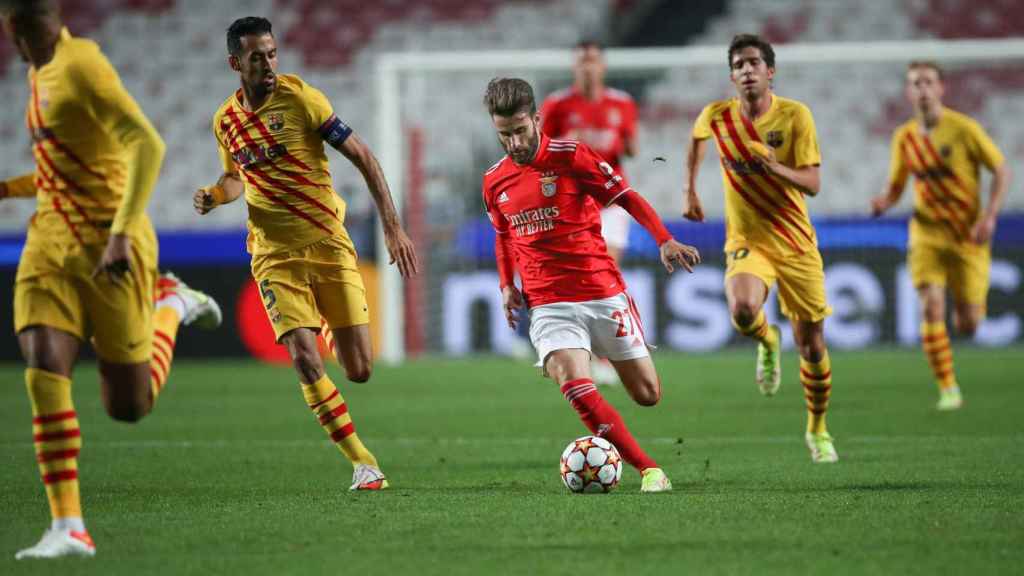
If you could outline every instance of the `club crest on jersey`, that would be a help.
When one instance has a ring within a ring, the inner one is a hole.
[[[783,144],[783,135],[781,131],[769,131],[766,136],[766,143],[770,146],[774,148],[780,148]]]
[[[613,108],[608,111],[607,121],[609,125],[615,127],[619,126],[622,122],[622,118],[621,113],[618,108]]]
[[[951,146],[947,144],[943,144],[939,149],[940,155],[944,158],[949,158],[952,152]]]
[[[269,129],[274,132],[278,132],[282,130],[284,126],[284,113],[271,113],[267,115],[267,124]]]
[[[540,177],[541,191],[544,197],[553,197],[557,191],[557,186],[556,182],[558,175],[551,172],[546,172]]]

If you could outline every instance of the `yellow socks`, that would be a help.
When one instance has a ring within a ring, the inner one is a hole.
[[[159,395],[168,377],[171,366],[176,336],[180,322],[180,315],[174,308],[167,306],[160,306],[155,309],[153,318],[154,332],[152,344],[152,357],[150,366],[152,398],[154,402]]]
[[[957,386],[953,366],[953,356],[947,331],[944,323],[931,323],[925,322],[920,325],[922,340],[922,347],[934,374],[940,390],[946,390]]]
[[[71,381],[67,378],[57,374],[38,369],[28,368],[25,372],[25,378],[33,413],[33,431],[36,456],[53,518],[55,522],[66,519],[76,520],[80,524],[82,515],[80,501],[77,462],[81,441],[78,419],[71,398]]]
[[[776,346],[777,335],[775,331],[771,330],[763,310],[761,310],[753,323],[747,326],[742,326],[736,323],[735,319],[733,319],[733,326],[743,335],[749,337],[769,346]]]
[[[827,352],[818,363],[813,363],[801,358],[800,363],[800,378],[804,391],[808,413],[807,432],[818,434],[826,432],[825,418],[831,391],[831,374],[830,359]]]
[[[310,385],[301,384],[304,398],[321,425],[345,456],[354,464],[365,464],[375,467],[379,467],[376,459],[363,444],[356,433],[347,405],[328,375],[324,374],[318,381]]]

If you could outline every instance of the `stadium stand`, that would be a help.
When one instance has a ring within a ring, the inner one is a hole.
[[[478,1],[442,0],[381,0],[370,5],[350,0],[327,3],[314,0],[254,0],[246,4],[246,13],[271,15],[282,43],[281,70],[297,72],[329,94],[340,114],[373,144],[373,67],[375,56],[385,51],[563,47],[607,29],[608,23],[641,2],[637,0]],[[224,28],[241,13],[232,3],[197,0],[81,0],[66,3],[65,16],[72,31],[98,40],[168,144],[167,161],[150,210],[159,227],[176,229],[237,227],[244,218],[242,205],[218,211],[201,220],[191,215],[190,192],[219,173],[219,163],[209,129],[210,115],[238,83],[224,63]],[[779,92],[810,103],[825,150],[825,193],[814,201],[814,213],[863,214],[866,197],[880,188],[888,159],[888,133],[907,114],[901,91],[902,65],[789,66],[781,60],[777,82]],[[992,0],[981,9],[967,0],[917,0],[884,10],[874,3],[733,0],[724,13],[709,20],[694,43],[720,45],[752,21],[764,22],[757,31],[775,42],[802,42],[1002,36],[1021,29],[1024,7],[1010,0]],[[425,96],[405,102],[433,151],[424,155],[427,199],[447,199],[430,210],[474,210],[480,171],[491,162],[497,149],[484,117],[451,112],[478,106],[479,76],[446,76],[409,85]],[[678,213],[681,157],[690,125],[705,102],[731,94],[724,67],[673,70],[633,90],[641,103],[640,152],[626,167],[634,183],[666,215]],[[1024,124],[996,120],[1024,114],[1024,101],[1011,95],[1024,85],[1024,67],[1014,69],[950,71],[951,104],[977,116],[1009,155],[1024,156]],[[6,40],[0,43],[0,99],[17,104],[0,110],[0,149],[10,170],[32,168],[23,118],[24,70]],[[356,215],[373,210],[357,173],[336,169],[334,181]],[[0,230],[21,230],[33,207],[27,202],[0,203]],[[718,189],[718,170],[705,169],[700,178],[704,190]],[[721,194],[704,194],[708,214],[721,214]],[[650,160],[657,155],[671,159],[666,167],[652,170]],[[542,93],[553,86],[551,76],[537,85]],[[1010,194],[1011,206],[1021,206],[1021,194]],[[430,106],[446,107],[446,113],[425,113]],[[451,208],[452,196],[462,199],[466,206]],[[856,162],[833,160],[856,155]]]

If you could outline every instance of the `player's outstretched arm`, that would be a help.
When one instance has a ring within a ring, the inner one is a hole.
[[[0,199],[9,198],[23,198],[34,197],[36,194],[36,189],[34,183],[34,174],[30,173],[0,182]]]
[[[413,244],[403,230],[386,181],[378,161],[370,149],[355,133],[351,133],[344,141],[334,147],[340,152],[360,171],[375,203],[381,220],[385,236],[385,243],[391,258],[390,263],[396,263],[403,277],[409,277],[418,273],[418,258]]]
[[[244,193],[244,185],[237,172],[225,172],[214,185],[201,188],[197,190],[193,197],[194,209],[198,214],[203,215],[211,211],[220,205],[230,203],[238,199]]]
[[[893,206],[897,204],[902,196],[905,187],[905,183],[901,184],[891,184],[880,194],[871,199],[871,212],[873,217],[880,217]]]
[[[692,273],[692,267],[700,262],[700,255],[695,247],[684,245],[674,240],[653,208],[641,195],[630,189],[618,197],[615,202],[624,209],[651,234],[659,247],[661,258],[666,269],[670,274],[675,270],[673,263]]]
[[[978,244],[984,244],[991,240],[994,233],[999,212],[1005,200],[1010,180],[1010,170],[1005,161],[993,170],[993,177],[990,187],[990,197],[989,202],[982,216],[972,228],[971,233],[971,240]]]
[[[707,139],[691,138],[687,153],[686,164],[687,172],[685,176],[686,180],[686,185],[684,193],[684,202],[683,215],[686,219],[701,223],[704,219],[703,209],[696,188],[696,182],[701,163],[705,155],[707,146]]]

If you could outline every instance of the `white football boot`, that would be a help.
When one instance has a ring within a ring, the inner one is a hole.
[[[94,543],[88,533],[84,531],[62,530],[48,529],[36,545],[17,552],[15,556],[15,560],[30,559],[41,559],[74,556],[93,557],[96,551]]]
[[[389,487],[389,483],[379,468],[365,464],[356,464],[354,469],[352,483],[349,489],[351,491],[376,490],[382,490]]]
[[[813,463],[833,463],[838,462],[839,458],[833,442],[833,438],[827,432],[817,433],[806,432],[805,435],[805,442],[810,452]]]
[[[190,287],[171,272],[164,272],[157,281],[157,304],[159,305],[166,299],[173,298],[177,300],[172,305],[180,314],[182,325],[194,325],[200,329],[211,330],[219,327],[222,321],[222,312],[218,304],[212,297],[205,293]]]

